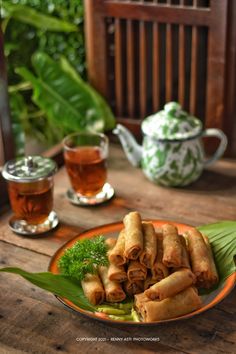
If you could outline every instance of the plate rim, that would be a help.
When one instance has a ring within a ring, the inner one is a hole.
[[[74,311],[86,317],[108,324],[140,326],[153,326],[165,323],[189,319],[205,312],[212,308],[225,299],[234,288],[236,284],[236,271],[226,278],[222,288],[213,300],[208,304],[192,312],[175,318],[158,321],[150,322],[140,322],[128,321],[114,320],[109,318],[102,314],[98,316],[98,313],[85,310],[74,304],[69,300],[60,296],[54,294],[57,300],[61,302],[65,306]],[[118,221],[112,223],[104,224],[91,228],[85,230],[79,233],[66,242],[58,248],[51,258],[48,266],[48,270],[54,274],[59,274],[59,272],[53,272],[54,265],[58,271],[57,260],[62,251],[68,248],[70,244],[73,245],[77,240],[81,239],[86,238],[86,235],[104,228],[118,228],[117,230],[113,230],[114,232],[119,230],[119,227],[122,227],[123,223],[122,221]],[[194,228],[194,226],[176,221],[160,219],[145,218],[144,221],[149,221],[160,224],[167,223],[171,223],[177,226]],[[89,238],[92,238],[91,234]]]

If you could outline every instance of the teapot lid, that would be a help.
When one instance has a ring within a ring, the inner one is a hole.
[[[184,111],[179,103],[175,102],[170,102],[164,105],[164,109],[148,117],[143,121],[142,126],[142,130],[144,134],[158,140],[184,140],[193,138],[201,133],[202,129],[202,122],[197,118],[188,114],[188,113]]]

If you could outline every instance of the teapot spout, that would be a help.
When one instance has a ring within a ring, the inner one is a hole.
[[[117,124],[116,128],[112,132],[119,137],[121,143],[125,153],[128,159],[133,166],[138,167],[140,164],[142,156],[142,147],[138,144],[133,136],[128,129],[123,126],[124,125]]]

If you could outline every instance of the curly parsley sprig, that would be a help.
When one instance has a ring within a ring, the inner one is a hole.
[[[81,281],[87,273],[95,273],[98,266],[103,265],[108,265],[107,252],[108,248],[105,242],[105,238],[101,235],[91,239],[86,239],[77,241],[71,248],[67,249],[63,255],[59,260],[58,264],[61,272],[66,275],[72,276]]]

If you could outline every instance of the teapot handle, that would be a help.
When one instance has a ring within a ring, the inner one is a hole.
[[[210,129],[206,129],[203,133],[202,137],[216,137],[220,139],[220,143],[218,148],[212,157],[204,161],[204,165],[207,166],[211,165],[213,163],[219,159],[224,153],[227,146],[228,140],[226,136],[223,131],[219,129],[212,128]]]

